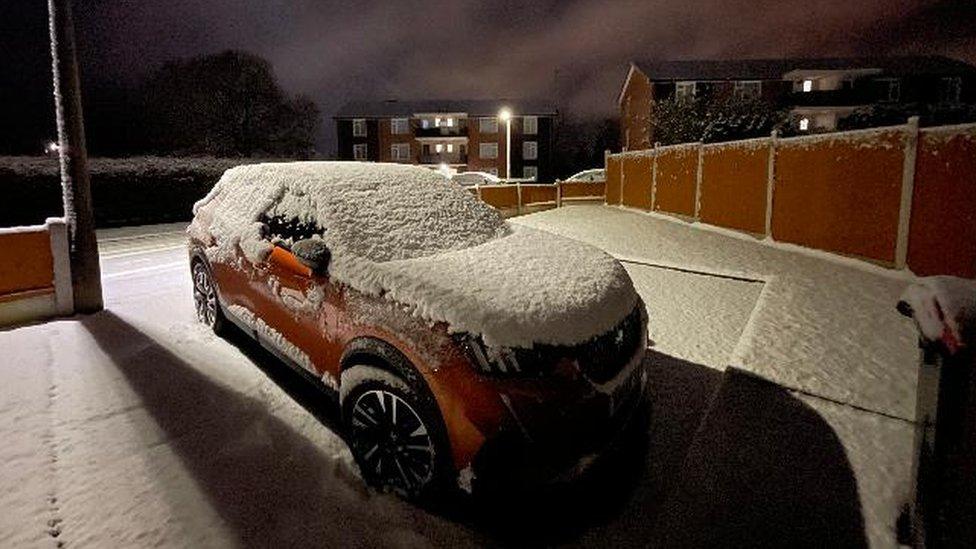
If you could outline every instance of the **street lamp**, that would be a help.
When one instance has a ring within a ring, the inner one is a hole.
[[[506,179],[511,179],[510,169],[511,163],[511,125],[512,113],[510,109],[504,106],[499,112],[498,116],[500,120],[504,121],[506,124],[506,166],[505,175]]]

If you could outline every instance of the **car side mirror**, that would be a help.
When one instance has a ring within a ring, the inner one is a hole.
[[[291,253],[303,264],[317,274],[323,274],[327,272],[331,258],[331,253],[324,240],[317,238],[313,239],[306,239],[300,240],[291,246]]]

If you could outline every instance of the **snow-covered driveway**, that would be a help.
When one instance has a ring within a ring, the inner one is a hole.
[[[856,479],[853,495],[867,541],[878,547],[892,546],[894,514],[908,469],[912,426],[902,419],[912,414],[914,345],[911,329],[892,309],[902,280],[623,210],[580,206],[526,216],[515,220],[596,244],[622,259],[651,311],[650,396],[653,403],[645,440],[632,456],[630,469],[614,471],[565,498],[563,493],[525,511],[523,525],[462,515],[451,521],[363,489],[344,442],[333,432],[334,412],[320,397],[247,343],[216,339],[193,320],[187,259],[179,226],[113,231],[100,235],[107,312],[0,332],[4,360],[0,367],[0,485],[0,546],[179,546],[464,546],[516,540],[587,546],[653,546],[677,514],[690,525],[702,503],[680,485],[702,486],[702,472],[717,468],[701,461],[752,452],[774,455],[791,441],[775,429],[755,429],[754,436],[772,436],[749,448],[716,444],[707,434],[755,428],[755,420],[731,422],[749,390],[722,382],[726,365],[744,368],[794,391],[764,390],[754,405],[790,413],[776,422],[780,430],[820,426],[840,465]],[[720,386],[716,415],[725,420],[695,435]],[[797,478],[821,478],[797,463]],[[791,464],[780,473],[791,479]]]

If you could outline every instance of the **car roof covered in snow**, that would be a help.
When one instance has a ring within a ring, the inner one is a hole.
[[[323,237],[336,257],[353,255],[375,261],[413,258],[476,245],[507,233],[507,227],[496,211],[444,176],[431,170],[410,165],[348,162],[295,162],[243,165],[226,171],[212,193],[194,206],[194,213],[204,211],[211,221],[211,231],[229,246],[239,245],[251,260],[258,261],[269,249],[260,218],[273,207],[305,221],[314,219],[324,230]]]

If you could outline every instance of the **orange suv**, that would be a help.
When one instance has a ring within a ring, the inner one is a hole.
[[[196,204],[188,235],[195,307],[198,319],[218,332],[233,322],[286,363],[338,394],[345,437],[367,482],[414,498],[457,485],[469,491],[493,482],[554,480],[577,472],[621,430],[643,398],[646,373],[641,365],[647,342],[645,309],[627,273],[616,260],[596,248],[546,232],[510,224],[467,190],[432,171],[416,166],[335,162],[304,162],[241,166],[227,171],[208,196]]]

